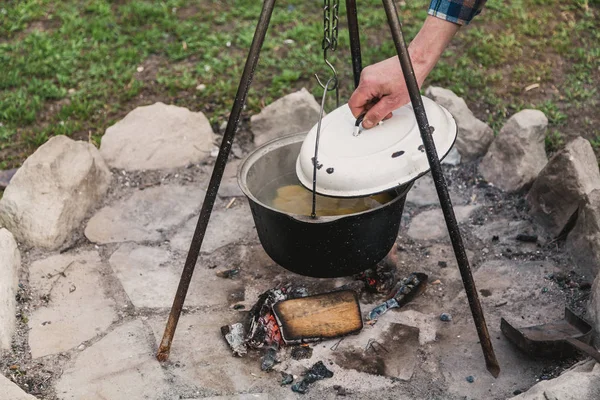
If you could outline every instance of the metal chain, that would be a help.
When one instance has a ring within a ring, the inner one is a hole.
[[[338,39],[339,10],[339,0],[324,0],[323,13],[324,29],[324,36],[322,44],[322,48],[324,51],[328,50],[335,51],[337,47]]]
[[[337,47],[338,39],[339,7],[339,0],[333,0],[332,12],[331,23],[331,51],[335,51]]]
[[[323,7],[323,34],[322,47],[324,54],[324,61],[330,69],[333,75],[333,80],[332,85],[328,86],[328,90],[336,90],[336,102],[339,106],[338,77],[337,72],[327,57],[329,51],[335,51],[337,47],[338,41],[339,8],[339,0],[324,0]],[[318,82],[323,88],[327,87],[322,82],[317,75],[315,75]]]

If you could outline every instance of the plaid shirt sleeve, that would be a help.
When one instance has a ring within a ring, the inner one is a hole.
[[[486,1],[487,0],[431,0],[428,14],[460,25],[466,25],[477,15],[481,12]]]

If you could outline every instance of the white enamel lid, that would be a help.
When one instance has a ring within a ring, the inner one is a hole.
[[[411,181],[429,171],[429,165],[412,106],[408,104],[394,111],[392,117],[373,128],[366,130],[362,129],[358,136],[353,136],[356,120],[346,103],[327,115],[322,120],[318,154],[318,164],[316,184],[316,192],[323,195],[338,197],[353,197],[366,196],[382,192]],[[422,97],[429,124],[434,128],[433,137],[439,159],[443,159],[451,149],[457,136],[457,126],[452,116],[447,110],[428,98]],[[317,123],[306,136],[296,163],[296,172],[301,184],[312,190],[313,180],[313,161],[317,129]]]

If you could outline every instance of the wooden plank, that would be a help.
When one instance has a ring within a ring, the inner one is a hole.
[[[274,314],[279,325],[282,337],[286,344],[292,344],[339,337],[358,332],[362,329],[363,325],[357,294],[351,290],[346,290],[278,302],[274,307]]]

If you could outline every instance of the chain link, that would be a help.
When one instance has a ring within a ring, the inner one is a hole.
[[[324,35],[322,43],[322,49],[325,51],[329,50],[333,51],[337,48],[338,38],[339,9],[339,0],[324,0],[323,11],[323,29]]]
[[[338,40],[339,8],[339,0],[324,0],[323,5],[323,36],[322,45],[324,60],[327,65],[330,69],[333,75],[333,83],[330,87],[328,84],[328,90],[336,90],[336,104],[339,104],[338,76],[335,69],[327,57],[329,51],[336,51]],[[315,75],[320,86],[324,88],[326,87],[316,74]]]
[[[333,0],[332,12],[331,23],[331,49],[333,52],[337,48],[338,38],[338,34],[339,12],[339,0]]]

